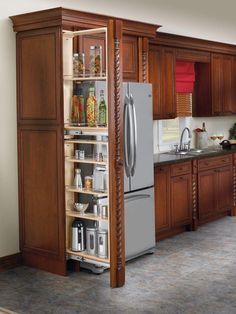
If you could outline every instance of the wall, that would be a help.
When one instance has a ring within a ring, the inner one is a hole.
[[[81,1],[75,0],[20,0],[0,1],[0,36],[1,40],[0,59],[0,67],[1,71],[0,84],[1,95],[0,116],[0,141],[1,145],[0,156],[0,257],[13,254],[19,251],[18,222],[17,169],[16,125],[15,49],[15,34],[13,33],[11,23],[8,16],[55,7],[62,6],[69,8],[117,16],[164,25],[162,31],[184,35],[232,43],[236,43],[235,36],[236,23],[233,10],[234,4],[234,0],[228,0],[226,6],[224,2],[220,8],[218,3],[214,1],[214,10],[212,10],[211,1],[203,0],[196,1],[182,0],[177,1],[163,0],[128,0],[113,1],[111,0],[102,0],[98,1],[94,0]]]

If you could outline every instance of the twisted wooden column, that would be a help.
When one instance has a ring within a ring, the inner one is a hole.
[[[192,180],[192,222],[192,230],[196,230],[197,229],[198,221],[198,216],[197,209],[198,211],[197,204],[197,162],[198,161],[194,160],[192,165],[193,169]]]
[[[122,150],[121,145],[121,84],[120,58],[120,43],[119,39],[115,38],[114,43],[114,62],[115,66],[114,73],[114,94],[115,112],[114,110],[115,132],[116,135],[115,140],[115,160],[116,168],[115,166],[116,186],[116,224],[117,246],[117,272],[118,276],[122,269],[122,251],[123,247],[122,238],[123,229],[122,220],[123,193],[122,188],[122,179],[123,177],[121,171],[123,171],[123,165],[121,153]]]

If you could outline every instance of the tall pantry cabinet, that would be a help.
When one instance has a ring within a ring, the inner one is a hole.
[[[140,43],[144,42],[146,47],[147,38],[155,36],[157,26],[123,20],[60,8],[55,8],[11,17],[16,34],[17,72],[17,109],[18,143],[19,195],[20,225],[20,246],[23,264],[64,275],[67,273],[67,261],[84,261],[91,264],[98,263],[110,269],[110,287],[118,287],[123,285],[125,281],[124,209],[123,192],[123,159],[122,88],[122,34],[137,36],[140,50],[140,71],[145,79],[146,60],[144,49]],[[74,84],[103,82],[106,95],[108,125],[92,127],[71,125],[70,118],[71,102]],[[108,234],[108,254],[103,258],[83,252],[75,252],[71,250],[71,226],[75,218],[81,219],[86,226],[101,225]],[[88,46],[102,44],[103,72],[99,77],[78,78],[73,76],[72,61],[73,52],[85,52],[85,70],[87,70]],[[106,175],[107,189],[101,192],[74,188],[73,179],[76,167],[83,168],[82,175],[83,183],[85,175],[91,175],[95,165],[106,166]],[[86,153],[98,145],[106,146],[107,160],[99,161],[92,156],[82,161],[75,160],[75,150],[82,146]],[[106,199],[107,209],[106,217],[96,217],[92,211],[94,198]],[[72,210],[75,202],[88,203],[90,210],[83,215]],[[68,136],[71,131],[77,135]]]

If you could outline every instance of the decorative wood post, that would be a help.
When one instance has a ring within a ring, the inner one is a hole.
[[[195,160],[193,160],[192,166],[193,170],[192,177],[192,230],[197,230],[198,224],[198,216],[197,209],[198,211],[197,204],[197,168],[197,161]]]
[[[138,45],[139,47],[139,82],[149,83],[148,62],[148,56],[149,42],[148,38],[144,37],[139,37]]]
[[[109,75],[109,132],[110,136],[109,140],[110,160],[109,159],[110,169],[109,186],[111,193],[110,203],[111,215],[110,223],[111,237],[111,245],[110,249],[111,253],[111,287],[120,287],[124,285],[125,281],[125,261],[124,226],[124,171],[123,167],[124,163],[123,158],[123,107],[121,103],[122,101],[122,57],[121,53],[122,37],[122,22],[118,20],[114,21],[110,20],[109,23],[108,41],[109,49],[108,53]]]

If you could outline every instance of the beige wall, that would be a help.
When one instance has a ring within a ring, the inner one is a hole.
[[[222,7],[215,1],[201,0],[197,1],[181,0],[177,1],[163,0],[147,0],[143,1],[135,0],[121,0],[117,1],[111,0],[88,0],[84,1],[72,0],[30,0],[9,0],[0,2],[0,36],[1,40],[0,59],[0,141],[1,145],[0,154],[0,257],[13,254],[19,251],[18,222],[17,170],[16,127],[16,99],[15,76],[15,35],[12,30],[11,23],[7,16],[38,10],[61,6],[86,11],[94,12],[149,22],[164,25],[162,31],[202,38],[226,42],[236,43],[236,21],[234,15],[234,0],[230,0],[222,2]],[[214,10],[211,9],[211,3],[214,7]]]

